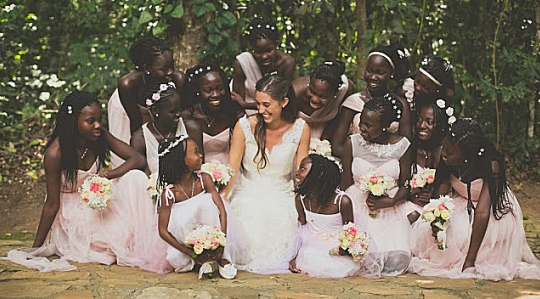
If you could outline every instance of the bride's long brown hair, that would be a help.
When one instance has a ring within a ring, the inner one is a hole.
[[[279,75],[267,75],[259,80],[256,84],[256,91],[263,92],[267,94],[281,105],[286,97],[289,99],[288,103],[282,110],[280,115],[281,119],[289,123],[293,123],[298,117],[298,110],[294,90],[290,82]],[[254,133],[258,148],[257,152],[252,161],[257,164],[257,169],[260,170],[265,168],[268,162],[268,158],[266,154],[266,124],[261,114],[257,114],[257,122]]]

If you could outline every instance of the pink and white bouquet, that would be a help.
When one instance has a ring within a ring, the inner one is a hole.
[[[86,203],[90,208],[95,209],[101,210],[107,207],[113,195],[112,188],[112,183],[106,178],[94,174],[86,178],[83,183],[79,188],[79,192],[84,203]]]
[[[222,191],[227,184],[230,180],[234,173],[233,169],[228,165],[222,164],[217,161],[212,161],[201,166],[201,171],[207,173],[211,176],[215,186],[218,191]]]
[[[217,226],[203,225],[198,225],[185,237],[185,244],[193,246],[194,252],[192,258],[196,258],[199,254],[200,255],[205,251],[213,251],[225,246],[226,242],[225,234]]]
[[[455,208],[453,201],[449,196],[445,195],[437,199],[430,199],[430,203],[423,207],[421,218],[428,222],[432,225],[440,229],[437,233],[436,241],[438,246],[438,249],[443,250],[447,248],[446,241],[446,230],[449,224],[448,221],[452,216],[452,214]]]
[[[151,174],[148,181],[147,192],[150,197],[154,200],[157,200],[159,192],[157,190],[157,176],[158,176],[157,172],[155,172]]]
[[[392,177],[385,174],[377,173],[372,171],[359,177],[357,180],[358,186],[362,191],[371,193],[375,196],[381,196],[385,195],[388,190],[392,189],[395,185],[395,179]],[[377,218],[377,211],[371,210],[369,214],[371,218]]]
[[[414,174],[411,180],[411,188],[423,188],[433,184],[435,177],[436,170],[434,169],[427,168],[419,170],[416,174]]]
[[[332,153],[331,145],[329,141],[328,140],[312,139],[311,138],[310,145],[310,153],[316,153],[325,156],[330,156]]]
[[[339,255],[339,248],[347,251],[352,257],[355,262],[362,261],[367,257],[368,253],[370,238],[366,232],[358,225],[350,222],[343,226],[338,236],[338,239],[340,243],[339,247],[334,248],[330,250],[329,255]]]

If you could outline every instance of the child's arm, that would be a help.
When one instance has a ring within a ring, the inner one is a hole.
[[[302,225],[306,224],[306,217],[305,212],[303,208],[301,196],[297,194],[295,198],[295,204],[298,215],[298,220]]]
[[[342,176],[342,182],[340,187],[342,190],[346,190],[347,188],[353,184],[352,167],[352,163],[353,159],[352,154],[352,146],[351,139],[347,137],[345,140],[343,149],[342,162],[343,169]]]
[[[308,156],[309,150],[310,140],[311,138],[309,124],[308,126],[307,122],[304,124],[301,137],[297,151],[296,158],[296,168],[294,169],[299,169],[302,159]]]
[[[33,247],[38,247],[42,246],[45,240],[55,218],[60,207],[61,170],[61,156],[58,139],[56,139],[45,152],[44,163],[46,178],[46,189],[47,195],[45,203],[43,207],[40,220]]]
[[[229,166],[233,169],[233,174],[230,180],[227,185],[224,189],[222,195],[225,200],[227,200],[230,192],[234,185],[239,172],[240,166],[244,152],[245,146],[245,137],[239,120],[235,126],[232,134],[231,143],[229,154],[228,161]]]
[[[159,208],[158,229],[160,237],[169,244],[190,257],[192,257],[193,251],[192,249],[181,243],[168,231],[169,220],[171,212],[171,208],[174,203],[174,199],[166,199],[166,190],[164,190],[161,195],[162,201],[161,205]]]
[[[211,194],[213,202],[217,207],[219,211],[221,229],[226,235],[227,231],[227,214],[225,209],[224,204],[220,195],[214,186],[212,178],[208,173],[201,173],[201,178],[203,182],[204,188],[207,193]]]
[[[351,200],[347,195],[343,195],[341,200],[341,204],[340,211],[342,217],[342,221],[344,225],[350,222],[354,222],[353,205]]]

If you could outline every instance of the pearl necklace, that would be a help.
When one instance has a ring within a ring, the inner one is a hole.
[[[80,157],[82,161],[82,158],[83,160],[88,150],[88,148],[87,146]]]

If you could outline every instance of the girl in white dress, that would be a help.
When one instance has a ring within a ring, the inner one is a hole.
[[[225,233],[227,232],[227,214],[223,203],[213,184],[212,178],[206,173],[195,173],[200,169],[202,162],[202,154],[199,153],[197,144],[185,136],[180,136],[171,143],[163,144],[159,150],[159,186],[164,188],[161,197],[161,204],[159,210],[159,234],[169,245],[167,251],[167,259],[176,272],[184,272],[191,271],[196,264],[203,265],[207,262],[217,260],[219,265],[219,272],[223,278],[231,279],[235,277],[237,271],[228,260],[228,254],[226,250],[223,252],[218,250],[214,256],[200,255],[192,259],[194,250],[183,243],[186,237],[197,224],[217,226]],[[200,267],[201,271],[204,271],[204,267]]]
[[[389,95],[384,97],[377,97],[366,103],[360,119],[360,127],[361,133],[352,135],[346,144],[343,162],[344,169],[343,176],[343,186],[353,202],[355,221],[371,234],[372,240],[383,257],[384,267],[381,275],[392,276],[399,275],[406,270],[411,257],[409,246],[410,223],[407,217],[408,208],[407,199],[410,191],[405,186],[405,182],[411,179],[411,171],[410,152],[408,139],[395,133],[391,133],[388,129],[391,123],[398,120],[401,113],[402,105],[400,101]],[[373,171],[392,177],[395,181],[394,187],[388,190],[381,196],[376,196],[361,189],[360,177]],[[369,216],[376,213],[374,217]]]
[[[375,278],[380,276],[382,265],[375,254],[368,256],[365,261],[355,262],[344,249],[339,249],[340,256],[329,255],[329,251],[339,246],[338,236],[344,224],[354,222],[352,202],[348,196],[338,188],[341,182],[340,165],[333,158],[315,154],[311,154],[303,159],[296,174],[296,207],[301,225],[299,237],[301,243],[298,254],[289,264],[290,270],[296,273],[304,273],[313,277],[339,278],[358,275]]]
[[[295,105],[294,93],[290,82],[277,75],[269,75],[258,81],[256,87],[256,95],[258,114],[240,119],[234,129],[228,163],[233,169],[235,174],[225,189],[223,195],[230,200],[229,215],[239,225],[231,232],[235,235],[234,239],[240,241],[230,245],[233,262],[238,269],[264,274],[289,272],[288,263],[296,253],[297,247],[295,243],[298,226],[297,221],[298,215],[295,208],[293,186],[291,174],[295,159],[297,164],[308,154],[310,136],[309,127],[304,121],[298,118],[298,111]],[[243,173],[239,172],[242,165]]]

